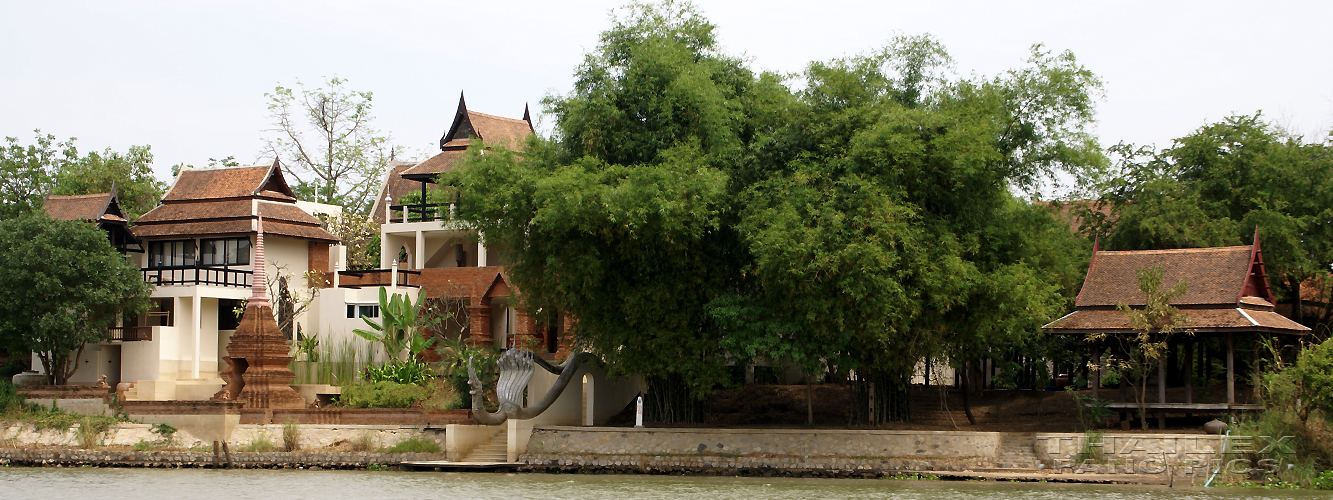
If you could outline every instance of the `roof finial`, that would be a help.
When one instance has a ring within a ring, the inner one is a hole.
[[[253,276],[252,285],[252,295],[247,303],[247,307],[271,307],[267,294],[266,267],[264,252],[264,245],[262,221],[262,216],[258,217]]]
[[[1252,246],[1257,250],[1259,247],[1259,227],[1257,224],[1255,227]]]

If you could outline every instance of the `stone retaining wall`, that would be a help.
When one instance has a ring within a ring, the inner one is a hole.
[[[440,429],[429,429],[412,426],[360,425],[298,425],[301,449],[313,449],[330,447],[367,438],[374,447],[389,447],[405,439],[422,438],[434,440],[444,449],[444,431]],[[74,447],[80,444],[77,428],[36,430],[32,425],[12,424],[0,429],[0,441],[7,447],[34,446],[57,446]],[[132,446],[141,441],[160,442],[162,437],[152,432],[152,425],[123,423],[112,426],[102,437],[102,446]],[[283,425],[246,425],[236,426],[229,441],[233,449],[244,447],[261,437],[280,447],[283,442]],[[178,431],[175,436],[175,445],[184,448],[211,446],[211,441],[205,442],[192,436],[186,431]]]
[[[724,429],[660,429],[541,427],[534,430],[521,461],[534,465],[557,467],[578,466],[604,467],[680,468],[878,470],[957,470],[992,467],[999,453],[1002,433],[976,432],[860,430]]]
[[[179,467],[198,468],[214,466],[219,458],[209,452],[151,451],[146,452],[69,449],[0,449],[0,465],[41,466],[81,466],[86,465],[108,467]],[[372,464],[392,466],[411,461],[443,460],[443,454],[425,453],[398,453],[394,454],[335,452],[275,452],[261,453],[232,451],[231,456],[233,466],[239,468],[299,468],[360,469]],[[225,456],[221,463],[225,466]]]

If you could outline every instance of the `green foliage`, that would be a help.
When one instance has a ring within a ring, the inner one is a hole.
[[[72,139],[58,144],[53,134],[42,135],[40,130],[35,130],[35,144],[21,147],[16,137],[5,137],[7,146],[0,148],[0,218],[9,219],[40,210],[46,194],[50,188],[56,170],[62,161],[67,161],[77,156],[73,146]],[[64,150],[63,157],[57,152],[57,148]]]
[[[169,442],[174,439],[174,435],[178,430],[169,424],[165,423],[154,423],[151,428],[151,432],[158,435],[163,441]]]
[[[0,415],[8,414],[12,412],[24,410],[26,404],[23,395],[17,392],[17,386],[7,381],[0,381]]]
[[[36,352],[53,384],[63,384],[79,368],[70,358],[77,358],[86,343],[104,339],[118,317],[142,313],[148,309],[151,286],[144,283],[137,267],[112,248],[102,230],[84,222],[53,220],[41,213],[0,221],[0,343],[11,352]]]
[[[439,444],[435,441],[419,437],[402,440],[390,447],[381,450],[381,452],[388,453],[439,453],[441,450]]]
[[[1106,463],[1106,459],[1104,455],[1104,433],[1099,430],[1092,430],[1090,429],[1085,431],[1084,435],[1081,439],[1077,456],[1076,463],[1082,463],[1087,460],[1091,460],[1096,464]]]
[[[1317,345],[1302,349],[1295,364],[1291,369],[1294,384],[1289,387],[1300,387],[1300,393],[1309,409],[1316,409],[1320,411],[1328,422],[1333,422],[1333,342],[1326,340]]]
[[[389,471],[389,466],[382,464],[376,464],[372,463],[366,465],[366,471]]]
[[[123,210],[130,220],[134,220],[157,205],[166,189],[166,184],[156,178],[152,170],[153,157],[149,146],[131,146],[125,155],[107,148],[104,152],[91,152],[81,158],[73,158],[62,163],[56,173],[52,195],[78,195],[110,192],[114,187]]]
[[[1055,54],[1035,46],[1027,66],[993,79],[949,80],[943,76],[951,61],[940,43],[929,37],[901,37],[871,54],[812,64],[788,87],[783,76],[751,71],[741,58],[722,53],[713,26],[692,5],[669,2],[625,6],[575,72],[574,89],[543,100],[555,118],[555,137],[530,140],[521,156],[494,145],[474,145],[463,164],[438,179],[461,192],[457,214],[505,251],[511,275],[528,310],[577,316],[579,340],[608,363],[609,372],[681,381],[694,398],[727,381],[726,362],[764,358],[788,361],[813,374],[829,371],[903,380],[924,355],[937,354],[964,363],[1000,349],[1033,344],[1040,325],[1066,312],[1081,275],[1086,246],[1045,208],[1014,197],[1010,188],[1032,189],[1058,172],[1080,173],[1105,167],[1105,159],[1087,131],[1102,83],[1068,53]]]
[[[1072,396],[1081,427],[1087,432],[1100,427],[1105,420],[1116,413],[1108,408],[1110,401],[1083,395],[1073,385],[1065,386],[1065,392]]]
[[[369,384],[345,386],[339,398],[340,404],[353,408],[409,408],[419,401],[425,400],[429,395],[429,389],[418,385],[402,384],[390,381],[382,381]]]
[[[152,442],[145,440],[140,440],[131,446],[134,451],[151,451],[156,448],[156,444]]]
[[[390,297],[385,287],[380,287],[379,294],[381,320],[377,322],[365,316],[361,319],[374,330],[355,329],[354,333],[365,339],[383,344],[390,357],[401,360],[415,359],[416,355],[426,350],[435,342],[434,338],[424,338],[423,331],[441,321],[444,317],[428,317],[424,313],[425,298],[423,293],[414,305],[410,296],[403,294],[394,294]]]
[[[422,385],[430,381],[435,375],[429,364],[412,359],[407,361],[395,361],[379,366],[371,366],[367,368],[367,380],[373,383],[385,381],[408,385]]]
[[[295,88],[279,86],[265,96],[269,101],[268,109],[275,126],[276,136],[267,139],[267,152],[281,158],[287,167],[286,172],[296,180],[293,189],[301,199],[340,205],[355,213],[368,213],[378,190],[380,181],[390,162],[404,151],[402,147],[392,145],[390,138],[373,127],[372,92],[347,90],[345,78],[327,78],[319,88],[308,89],[298,78]]]
[[[1325,470],[1319,474],[1317,478],[1313,482],[1313,488],[1320,490],[1333,490],[1333,470]]]

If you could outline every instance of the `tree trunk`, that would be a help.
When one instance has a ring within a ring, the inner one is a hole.
[[[806,387],[807,417],[808,425],[813,426],[814,424],[812,400],[813,396],[812,383],[810,375],[808,373],[805,375]]]
[[[969,393],[971,389],[970,379],[971,377],[971,363],[967,363],[963,365],[962,388],[962,392],[964,411],[970,425],[976,425],[976,420],[971,410]]]
[[[1303,303],[1301,295],[1301,283],[1299,278],[1288,278],[1289,289],[1292,296],[1292,320],[1298,323],[1303,323]]]

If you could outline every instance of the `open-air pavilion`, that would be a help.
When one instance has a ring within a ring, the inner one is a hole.
[[[1257,233],[1254,242],[1249,246],[1137,251],[1099,251],[1095,246],[1086,278],[1076,301],[1075,311],[1044,326],[1047,333],[1083,336],[1101,333],[1107,336],[1100,342],[1088,341],[1092,360],[1099,365],[1105,355],[1116,355],[1121,340],[1134,333],[1129,316],[1117,309],[1118,303],[1141,309],[1146,303],[1146,295],[1138,288],[1137,271],[1157,265],[1163,268],[1162,286],[1168,288],[1181,281],[1187,282],[1187,292],[1170,303],[1186,317],[1182,330],[1193,333],[1175,335],[1169,343],[1168,352],[1160,358],[1155,378],[1157,398],[1145,397],[1146,409],[1156,415],[1160,428],[1165,428],[1166,413],[1213,414],[1263,409],[1262,403],[1253,398],[1238,403],[1236,391],[1236,354],[1238,341],[1246,342],[1247,352],[1252,358],[1251,367],[1256,367],[1262,340],[1266,338],[1281,344],[1289,343],[1309,333],[1310,329],[1275,312],[1273,296],[1267,281]],[[1226,370],[1225,401],[1199,402],[1195,396],[1194,378],[1208,353],[1195,347],[1210,338],[1222,338],[1221,356]],[[1127,401],[1123,376],[1119,396],[1109,407],[1123,416],[1139,407],[1133,400]],[[1167,401],[1167,378],[1175,378],[1183,389],[1183,401]],[[1093,397],[1099,397],[1102,371],[1092,370],[1089,375]],[[1168,365],[1174,365],[1176,377],[1168,377]]]

